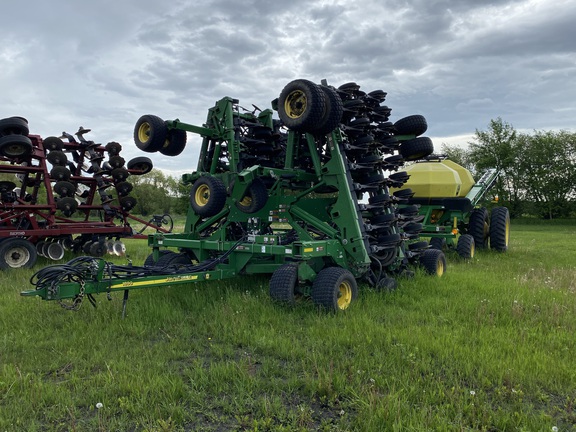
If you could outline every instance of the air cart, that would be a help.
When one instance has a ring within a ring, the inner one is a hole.
[[[467,259],[473,258],[476,249],[490,248],[502,252],[507,250],[509,242],[510,221],[509,212],[506,207],[493,207],[490,213],[483,205],[488,193],[493,186],[499,174],[495,168],[488,169],[476,183],[469,171],[444,156],[432,155],[404,169],[411,176],[404,186],[411,188],[414,194],[402,207],[406,209],[418,209],[423,225],[423,229],[420,234],[422,238],[430,238],[431,247],[441,250],[455,250],[460,257]]]

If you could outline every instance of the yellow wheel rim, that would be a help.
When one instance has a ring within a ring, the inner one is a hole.
[[[437,267],[436,272],[437,276],[442,276],[444,272],[444,265],[441,259],[437,263]]]
[[[344,310],[349,306],[352,301],[352,288],[349,282],[345,281],[340,284],[338,291],[338,297],[337,301],[339,309]]]
[[[288,116],[293,119],[296,119],[302,116],[302,114],[306,111],[307,103],[307,99],[305,93],[299,90],[296,90],[289,93],[284,103],[284,110]]]
[[[245,207],[249,207],[252,203],[252,198],[248,196],[246,196],[238,203],[242,206]]]
[[[505,232],[505,244],[507,248],[509,243],[510,228],[510,224],[509,220],[506,221]]]
[[[475,254],[475,245],[473,244],[471,245],[470,254],[470,258],[473,258]]]
[[[142,123],[138,129],[138,138],[140,142],[145,143],[149,140],[150,136],[151,128],[149,123],[145,122],[143,123]]]
[[[210,198],[210,188],[206,185],[200,185],[196,191],[195,194],[195,201],[197,205],[201,207],[205,206],[208,202]]]

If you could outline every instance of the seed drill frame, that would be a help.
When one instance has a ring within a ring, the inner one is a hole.
[[[365,94],[355,82],[337,88],[304,80],[295,80],[288,84],[272,104],[281,120],[275,120],[272,109],[247,111],[239,106],[239,101],[228,97],[220,100],[210,109],[204,126],[196,126],[176,120],[166,121],[152,115],[142,116],[135,125],[134,136],[136,144],[143,151],[177,155],[183,150],[182,133],[190,132],[202,136],[202,143],[196,172],[183,175],[183,182],[191,185],[190,206],[182,233],[155,233],[147,238],[152,251],[144,266],[115,266],[102,260],[77,260],[67,264],[56,276],[49,267],[35,276],[36,289],[22,295],[38,295],[45,299],[74,299],[74,306],[86,295],[124,290],[126,300],[129,289],[235,277],[244,274],[271,274],[270,295],[275,300],[292,305],[300,295],[311,296],[316,304],[330,310],[345,310],[357,295],[357,279],[379,288],[394,289],[398,275],[413,275],[412,265],[421,264],[428,273],[439,276],[444,272],[446,263],[442,251],[428,249],[428,244],[417,240],[422,225],[417,222],[418,214],[397,208],[412,194],[408,189],[389,194],[389,187],[402,185],[408,178],[400,169],[405,160],[416,160],[432,153],[433,146],[429,138],[419,136],[427,129],[423,116],[411,116],[394,123],[388,122],[391,109],[382,104],[387,93],[379,90]]]

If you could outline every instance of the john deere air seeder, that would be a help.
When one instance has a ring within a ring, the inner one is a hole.
[[[420,234],[422,238],[429,238],[430,247],[444,251],[449,250],[455,251],[462,259],[470,259],[474,257],[476,248],[481,249],[489,248],[501,252],[508,250],[510,226],[509,210],[505,207],[495,205],[490,212],[484,205],[488,193],[493,186],[499,174],[496,168],[487,169],[477,182],[475,181],[470,171],[442,155],[431,155],[405,168],[410,177],[404,186],[409,187],[414,194],[400,207],[418,209],[422,219],[423,228]]]
[[[227,278],[250,274],[270,274],[270,296],[276,301],[291,304],[300,296],[310,296],[316,304],[330,310],[345,310],[357,295],[357,280],[384,289],[395,288],[397,276],[413,274],[413,267],[420,264],[428,274],[441,275],[445,269],[445,255],[417,238],[423,227],[416,207],[398,207],[413,195],[409,188],[390,193],[390,187],[401,188],[409,176],[401,170],[404,162],[424,158],[433,152],[432,140],[421,136],[427,129],[426,119],[418,114],[389,123],[391,109],[383,104],[387,93],[380,90],[365,93],[355,82],[336,87],[296,79],[287,85],[269,109],[249,111],[241,107],[238,100],[227,97],[220,100],[210,109],[204,126],[196,126],[176,120],[165,121],[153,115],[143,115],[136,124],[133,137],[140,150],[176,156],[185,149],[187,132],[200,135],[202,142],[196,170],[183,176],[183,182],[191,186],[189,210],[182,233],[157,233],[147,237],[151,252],[143,266],[118,266],[93,257],[79,258],[61,266],[46,267],[32,278],[37,289],[22,294],[57,300],[72,299],[72,307],[78,306],[84,296],[123,290],[126,298],[129,289]],[[273,109],[278,112],[279,120],[273,118]]]

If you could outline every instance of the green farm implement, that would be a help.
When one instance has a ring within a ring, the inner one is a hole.
[[[229,278],[247,274],[270,274],[270,296],[276,301],[292,305],[300,297],[310,297],[318,306],[335,311],[346,309],[358,294],[357,280],[382,289],[396,288],[396,277],[413,275],[413,267],[420,266],[429,274],[439,276],[445,271],[445,258],[442,252],[417,239],[423,227],[418,221],[418,209],[398,206],[413,196],[409,188],[390,192],[391,187],[401,188],[408,179],[408,174],[400,170],[404,162],[422,159],[434,152],[431,139],[421,136],[427,129],[426,119],[419,115],[408,116],[393,123],[389,121],[390,108],[383,104],[387,93],[380,90],[365,93],[355,82],[336,87],[296,79],[287,85],[269,109],[248,111],[242,108],[237,100],[227,97],[217,101],[209,111],[205,125],[196,126],[177,120],[165,121],[155,115],[144,115],[137,121],[134,131],[135,143],[140,150],[174,156],[184,151],[188,132],[199,135],[202,141],[196,170],[183,176],[182,181],[190,186],[190,206],[182,233],[154,233],[147,238],[152,251],[143,266],[119,266],[94,258],[79,258],[62,266],[47,267],[34,276],[35,289],[22,294],[57,300],[72,299],[72,307],[77,306],[84,296],[123,290],[126,298],[129,289]],[[278,112],[279,120],[273,118],[274,110]]]
[[[424,238],[430,238],[430,244],[432,248],[443,250],[449,249],[454,250],[464,259],[473,258],[476,249],[490,248],[502,252],[507,251],[509,240],[510,220],[508,208],[504,207],[494,207],[491,212],[482,206],[487,194],[494,184],[498,176],[498,171],[492,168],[487,170],[476,183],[470,172],[466,169],[445,157],[432,155],[405,168],[410,177],[406,184],[415,193],[402,207],[418,209],[422,219],[423,229],[420,234]]]

